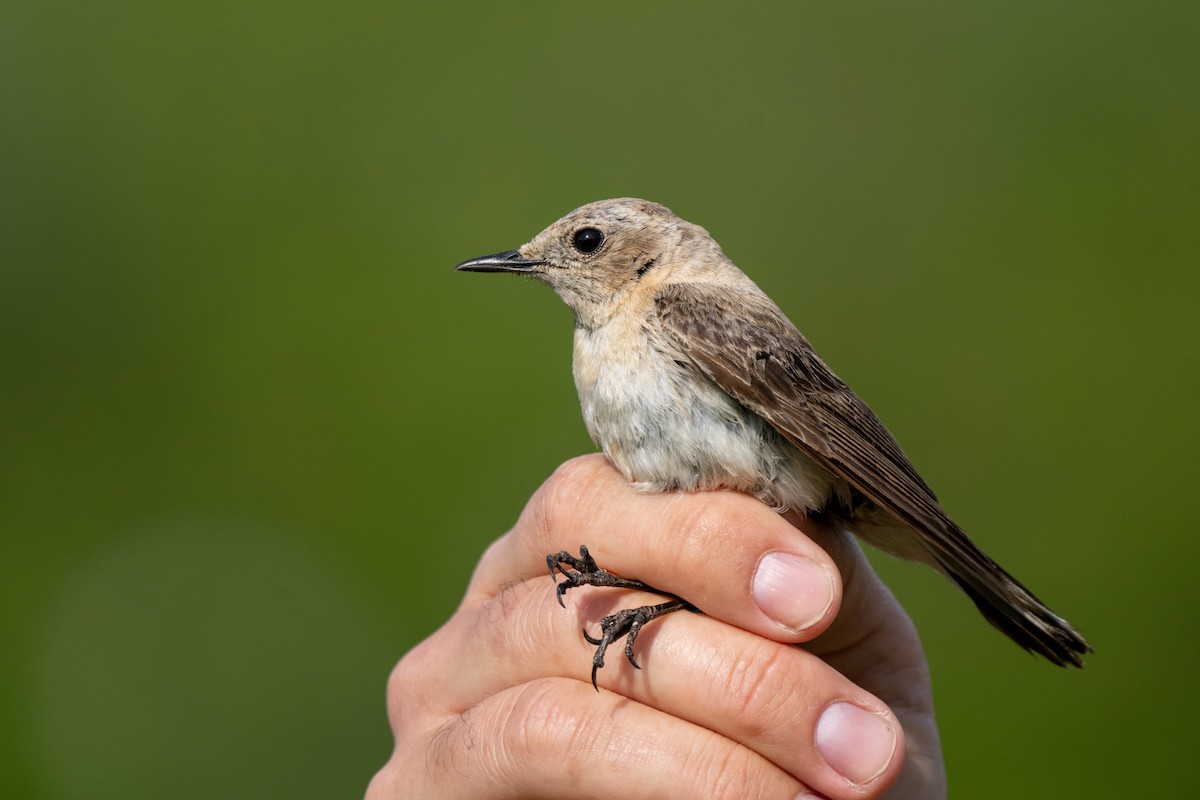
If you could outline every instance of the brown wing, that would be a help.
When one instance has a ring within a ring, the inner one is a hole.
[[[846,479],[867,497],[912,527],[940,529],[946,521],[934,494],[908,460],[895,440],[866,404],[853,393],[818,356],[808,342],[771,301],[758,293],[736,292],[694,284],[680,284],[664,287],[655,297],[659,317],[680,348],[729,394],[770,423],[775,429],[824,468]]]
[[[659,318],[680,349],[732,397],[763,418],[785,438],[827,470],[844,478],[867,498],[918,533],[933,556],[993,624],[1027,649],[1036,650],[1059,664],[1083,664],[1078,654],[1090,649],[1080,636],[974,545],[948,515],[876,415],[829,368],[775,304],[759,292],[691,284],[665,285],[654,297]]]

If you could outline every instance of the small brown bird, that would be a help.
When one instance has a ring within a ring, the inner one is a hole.
[[[518,249],[464,261],[457,270],[520,273],[548,283],[575,313],[574,376],[589,433],[616,468],[641,491],[732,489],[752,494],[772,507],[826,515],[890,554],[929,564],[953,580],[975,603],[987,620],[1017,643],[1059,665],[1083,666],[1081,655],[1092,650],[1082,636],[980,550],[952,520],[875,414],[830,370],[783,312],[732,262],[704,229],[680,219],[661,205],[637,199],[616,199],[587,204],[562,218]],[[592,680],[609,643],[627,633],[626,654],[634,664],[631,642],[644,622],[689,605],[679,600],[620,613],[604,620],[595,661]],[[652,588],[602,571],[583,547],[578,559],[563,551],[547,560],[567,578],[558,593],[580,584]]]

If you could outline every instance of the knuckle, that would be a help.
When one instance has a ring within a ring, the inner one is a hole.
[[[590,755],[582,744],[587,738],[587,724],[581,711],[575,706],[561,699],[562,680],[546,678],[532,681],[516,688],[501,715],[492,717],[494,737],[484,760],[492,780],[498,783],[519,784],[527,780],[530,775],[549,771],[560,774],[566,785],[582,785],[581,776],[569,774],[575,769],[574,765],[586,763]]]
[[[400,796],[396,789],[400,785],[399,776],[399,770],[394,764],[394,760],[391,760],[373,776],[368,786],[365,796],[365,800],[383,800],[388,797]]]
[[[444,725],[429,750],[439,752],[432,765],[443,772],[451,768],[460,773],[468,771],[484,785],[492,787],[508,787],[523,797],[542,784],[538,776],[555,775],[564,789],[581,788],[587,784],[589,767],[596,755],[589,745],[589,728],[594,739],[605,726],[589,725],[586,711],[570,700],[571,692],[564,692],[566,679],[540,678],[510,689],[496,702],[486,702],[465,712]]]
[[[425,660],[424,653],[427,648],[426,642],[421,642],[402,657],[393,668],[388,679],[387,690],[389,700],[404,694],[409,687],[420,684],[424,673],[423,664]]]
[[[558,699],[554,688],[557,681],[544,679],[532,681],[521,686],[514,695],[508,714],[502,723],[499,738],[502,747],[512,753],[534,753],[556,759],[568,756],[573,748],[572,742],[576,741],[583,721],[577,713]]]
[[[583,503],[583,498],[593,492],[597,484],[604,476],[606,463],[602,456],[590,455],[572,459],[559,466],[537,490],[529,501],[522,519],[523,526],[539,539],[552,540],[557,532],[570,525],[569,521],[577,516]]]
[[[503,585],[497,595],[481,606],[469,621],[471,641],[477,646],[485,649],[497,663],[523,663],[545,657],[543,637],[548,625],[552,625],[555,620],[546,618],[545,586],[525,583]]]
[[[715,552],[726,552],[743,549],[750,538],[746,533],[762,527],[761,520],[756,519],[753,508],[742,502],[742,498],[728,493],[712,492],[680,496],[678,536],[673,537],[681,558],[702,557]]]
[[[735,800],[743,798],[751,792],[751,787],[764,790],[761,769],[755,769],[755,765],[743,748],[726,748],[709,756],[706,772],[710,777],[707,782],[706,797],[715,800]]]
[[[703,797],[712,800],[739,800],[743,798],[773,798],[777,796],[796,796],[796,786],[782,786],[777,770],[748,747],[733,745],[729,740],[717,739],[697,749],[684,767],[686,774],[693,776],[696,786],[703,787]]]
[[[790,695],[782,689],[789,685],[789,679],[803,685],[797,676],[790,674],[795,659],[786,657],[790,654],[783,646],[770,648],[765,652],[739,656],[738,662],[726,672],[724,690],[727,694],[732,724],[744,735],[757,739],[768,735],[784,724],[784,719],[794,719],[795,708],[779,699]]]
[[[386,699],[393,730],[399,730],[400,718],[412,710],[425,694],[420,688],[430,684],[436,665],[431,641],[427,639],[417,645],[402,657],[389,674],[386,689]]]

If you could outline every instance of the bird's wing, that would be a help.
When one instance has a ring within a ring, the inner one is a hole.
[[[771,424],[779,433],[825,469],[844,478],[866,497],[927,537],[944,538],[947,519],[932,492],[878,418],[817,355],[809,343],[769,298],[756,292],[737,292],[696,284],[673,284],[661,288],[654,298],[659,318],[679,348],[727,393]],[[953,547],[955,542],[942,542],[942,546]]]
[[[990,622],[1027,649],[1041,653],[1057,664],[1082,666],[1081,654],[1091,650],[1083,638],[978,548],[940,506],[936,498],[875,414],[830,370],[780,310],[761,292],[691,284],[675,284],[662,287],[654,297],[658,317],[678,348],[727,393],[773,426],[780,434],[825,469],[845,479],[864,496],[915,531],[938,564],[967,593]]]

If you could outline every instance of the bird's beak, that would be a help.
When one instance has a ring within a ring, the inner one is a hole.
[[[459,264],[454,268],[459,271],[490,272],[528,272],[535,266],[545,264],[546,260],[528,259],[524,258],[518,250],[510,250],[504,252],[473,258]]]

